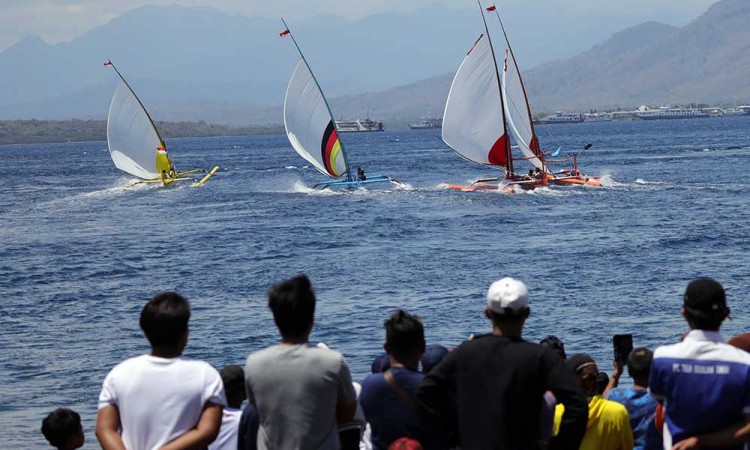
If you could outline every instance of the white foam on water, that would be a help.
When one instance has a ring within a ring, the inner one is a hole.
[[[613,179],[613,178],[609,172],[605,172],[601,175],[600,180],[601,186],[604,187],[609,188],[625,186],[625,184],[617,181]],[[585,186],[588,187],[596,187],[594,186]]]

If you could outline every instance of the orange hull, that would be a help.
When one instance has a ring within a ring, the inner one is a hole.
[[[583,176],[573,177],[564,177],[556,178],[548,174],[548,180],[550,184],[565,185],[574,185],[597,186],[601,186],[600,177],[587,177]]]
[[[448,189],[464,191],[484,191],[499,192],[511,194],[515,192],[511,188],[506,188],[498,189],[498,183],[476,183],[472,185],[447,184]]]

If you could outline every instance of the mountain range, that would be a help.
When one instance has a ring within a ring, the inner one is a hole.
[[[147,6],[129,12],[66,43],[49,45],[37,37],[28,37],[0,53],[0,119],[104,118],[117,78],[100,64],[111,58],[129,80],[151,112],[160,121],[200,120],[233,125],[279,124],[285,87],[298,56],[290,39],[280,39],[281,22],[225,13],[209,8],[165,7]],[[591,47],[597,34],[561,25],[549,10],[530,28],[521,20],[531,6],[503,9],[503,17],[524,75],[529,96],[535,111],[573,110],[701,101],[747,101],[750,97],[750,84],[745,80],[750,66],[750,3],[745,0],[721,0],[689,25],[679,28],[651,22],[626,29]],[[293,32],[330,100],[335,115],[350,118],[370,116],[376,119],[402,124],[428,114],[441,114],[455,69],[483,27],[476,11],[436,7],[413,14],[382,14],[351,22],[331,16],[291,24]]]

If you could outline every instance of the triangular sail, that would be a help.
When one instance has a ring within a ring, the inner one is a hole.
[[[508,127],[516,142],[525,157],[536,167],[545,171],[545,165],[543,161],[544,155],[540,148],[533,124],[530,107],[521,76],[519,68],[503,26],[503,33],[506,45],[504,65],[502,79],[502,89]]]
[[[443,141],[464,158],[480,164],[510,166],[510,146],[505,124],[496,63],[488,36],[482,35],[464,59],[453,81],[446,105],[443,118],[442,137]]]
[[[169,168],[168,156],[166,154],[166,147],[153,122],[139,99],[121,75],[117,72],[120,77],[120,82],[112,99],[108,115],[107,130],[108,147],[116,167],[134,176],[145,179],[160,178],[160,168],[165,165]]]
[[[340,141],[333,117],[330,112],[322,92],[304,59],[300,59],[290,80],[287,90],[284,105],[284,123],[289,141],[295,150],[318,170],[329,177],[336,178],[348,173],[348,169],[343,146]]]

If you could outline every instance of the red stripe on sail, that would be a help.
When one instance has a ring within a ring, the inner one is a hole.
[[[341,175],[336,172],[335,162],[332,157],[333,150],[339,140],[337,134],[333,121],[330,121],[323,135],[322,148],[322,156],[326,171],[332,176],[337,177]]]
[[[503,134],[495,143],[490,150],[488,156],[488,160],[490,164],[494,165],[498,165],[505,166],[508,162],[507,155],[508,143],[509,143],[507,134]]]
[[[533,153],[542,161],[544,156],[539,144],[538,139],[536,135],[534,135],[531,140],[529,144],[529,146]]]
[[[485,34],[481,34],[479,38],[477,39],[472,47],[467,53],[468,56],[471,53],[482,38],[484,35]]]
[[[338,141],[338,137],[335,129],[331,134],[326,145],[325,161],[326,163],[327,169],[331,174],[338,175],[335,170],[335,161],[332,160],[331,156],[333,149]]]

